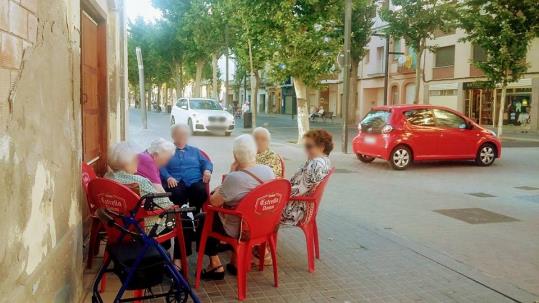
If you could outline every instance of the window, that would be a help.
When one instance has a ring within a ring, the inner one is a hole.
[[[390,113],[389,111],[379,110],[371,110],[360,123],[361,127],[361,131],[372,133],[381,133],[382,128],[384,127],[389,119]]]
[[[402,52],[401,47],[401,41],[400,39],[396,39],[394,40],[393,41],[393,52]],[[400,55],[393,55],[393,60],[397,62]]]
[[[222,109],[219,103],[213,100],[208,100],[194,99],[190,101],[190,105],[192,109],[207,110],[222,110]]]
[[[384,63],[384,47],[377,47],[377,62],[376,62],[380,73],[383,69]]]
[[[404,113],[407,122],[415,126],[422,126],[424,127],[435,126],[435,121],[434,116],[431,110],[427,109],[417,109],[419,110],[415,110],[409,111]]]
[[[452,46],[443,47],[436,49],[435,56],[435,67],[445,67],[452,66],[454,65],[455,57],[455,47],[454,45]]]
[[[487,54],[485,50],[485,49],[480,46],[476,45],[474,45],[473,48],[473,61],[476,62],[483,62],[486,60]]]
[[[453,96],[457,94],[457,90],[453,89],[448,89],[450,90],[430,90],[429,93],[430,96]]]
[[[177,102],[176,106],[183,109],[188,109],[187,104],[187,100],[185,99],[181,99]]]
[[[369,63],[370,59],[370,51],[368,50],[365,51],[364,59],[364,63],[367,64]]]
[[[468,126],[467,125],[466,121],[461,117],[453,113],[443,110],[438,109],[434,109],[434,115],[436,118],[436,122],[437,126],[444,128],[455,128],[464,129]]]

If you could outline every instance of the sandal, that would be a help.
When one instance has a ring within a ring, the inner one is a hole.
[[[219,266],[218,266],[209,270],[204,269],[201,274],[201,278],[208,281],[211,280],[223,280],[225,275],[225,273],[224,271],[220,272],[215,271],[224,266],[221,265]]]
[[[237,274],[237,268],[234,264],[230,263],[229,262],[226,266],[226,269],[231,275],[236,276]]]

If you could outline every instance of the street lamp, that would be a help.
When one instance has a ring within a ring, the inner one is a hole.
[[[390,54],[397,55],[404,55],[404,53],[402,52],[390,52],[389,49],[389,42],[390,38],[389,34],[385,33],[374,33],[371,35],[379,37],[384,37],[385,39],[385,50],[384,71],[384,105],[388,105],[388,91],[389,69],[389,56]]]

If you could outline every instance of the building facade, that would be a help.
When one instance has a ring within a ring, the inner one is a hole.
[[[86,203],[82,197],[80,167],[82,161],[90,163],[100,172],[105,168],[107,144],[126,138],[126,55],[125,26],[122,0],[2,0],[0,4],[0,185],[3,193],[0,199],[0,209],[4,215],[0,225],[4,233],[0,249],[0,273],[2,280],[0,287],[3,302],[80,302],[82,293],[84,223],[87,216]]]
[[[439,32],[427,43],[431,50],[426,51],[423,56],[423,71],[420,83],[419,94],[420,103],[446,106],[461,112],[480,124],[491,127],[497,124],[501,99],[501,88],[492,89],[487,87],[485,75],[472,63],[486,56],[484,51],[468,42],[460,41],[466,35],[462,29],[447,33]],[[518,82],[509,84],[506,100],[504,100],[504,129],[519,128],[521,123],[519,117],[521,113],[529,113],[531,119],[529,129],[539,130],[539,39],[535,39],[530,46],[526,60],[529,67],[527,72]],[[367,53],[358,66],[358,118],[363,117],[373,106],[384,105],[384,74],[386,48],[384,37],[372,36],[367,46]],[[389,51],[404,53],[400,55],[390,55],[388,65],[389,70],[388,93],[387,104],[412,104],[415,93],[415,73],[416,53],[406,45],[402,39],[390,39]],[[374,32],[381,32],[386,24],[376,16],[373,29]]]

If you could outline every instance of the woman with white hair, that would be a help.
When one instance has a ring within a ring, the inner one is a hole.
[[[220,207],[222,206],[228,209],[233,209],[237,207],[243,197],[256,187],[265,182],[275,179],[275,175],[270,167],[256,163],[257,148],[252,136],[245,134],[236,138],[233,144],[233,152],[235,163],[231,172],[225,178],[221,186],[216,189],[210,198],[210,203],[214,206]],[[205,253],[210,257],[210,263],[207,268],[202,274],[202,278],[206,280],[220,280],[224,278],[224,270],[222,265],[218,256],[219,248],[219,241],[212,238],[208,238]],[[216,216],[213,225],[213,231],[235,238],[240,238],[240,233],[241,219],[236,216],[225,215]],[[231,263],[227,265],[227,269],[231,274],[236,274],[235,258],[232,255]]]
[[[271,140],[271,135],[268,129],[262,127],[258,127],[253,130],[253,136],[255,140],[257,147],[257,151],[256,160],[257,164],[262,164],[270,167],[273,171],[276,177],[283,177],[283,168],[280,156],[269,148]]]
[[[146,151],[138,154],[138,163],[137,174],[150,180],[153,185],[158,192],[165,192],[165,191],[161,183],[160,173],[159,169],[167,165],[175,152],[175,147],[173,143],[162,138],[158,138],[152,142]]]
[[[105,176],[105,178],[111,179],[125,185],[137,184],[139,189],[140,196],[157,192],[151,181],[144,177],[136,174],[138,167],[138,155],[130,145],[126,142],[120,142],[110,146],[108,154],[108,164],[111,170]],[[168,216],[160,225],[157,230],[157,234],[168,232],[167,225],[174,226],[173,216]],[[152,201],[161,208],[169,208],[175,205],[167,198],[157,198]],[[144,224],[147,231],[151,229],[158,220],[158,216],[151,217],[145,217]],[[175,246],[174,253],[175,264],[180,264],[179,260],[180,256],[179,249]]]

